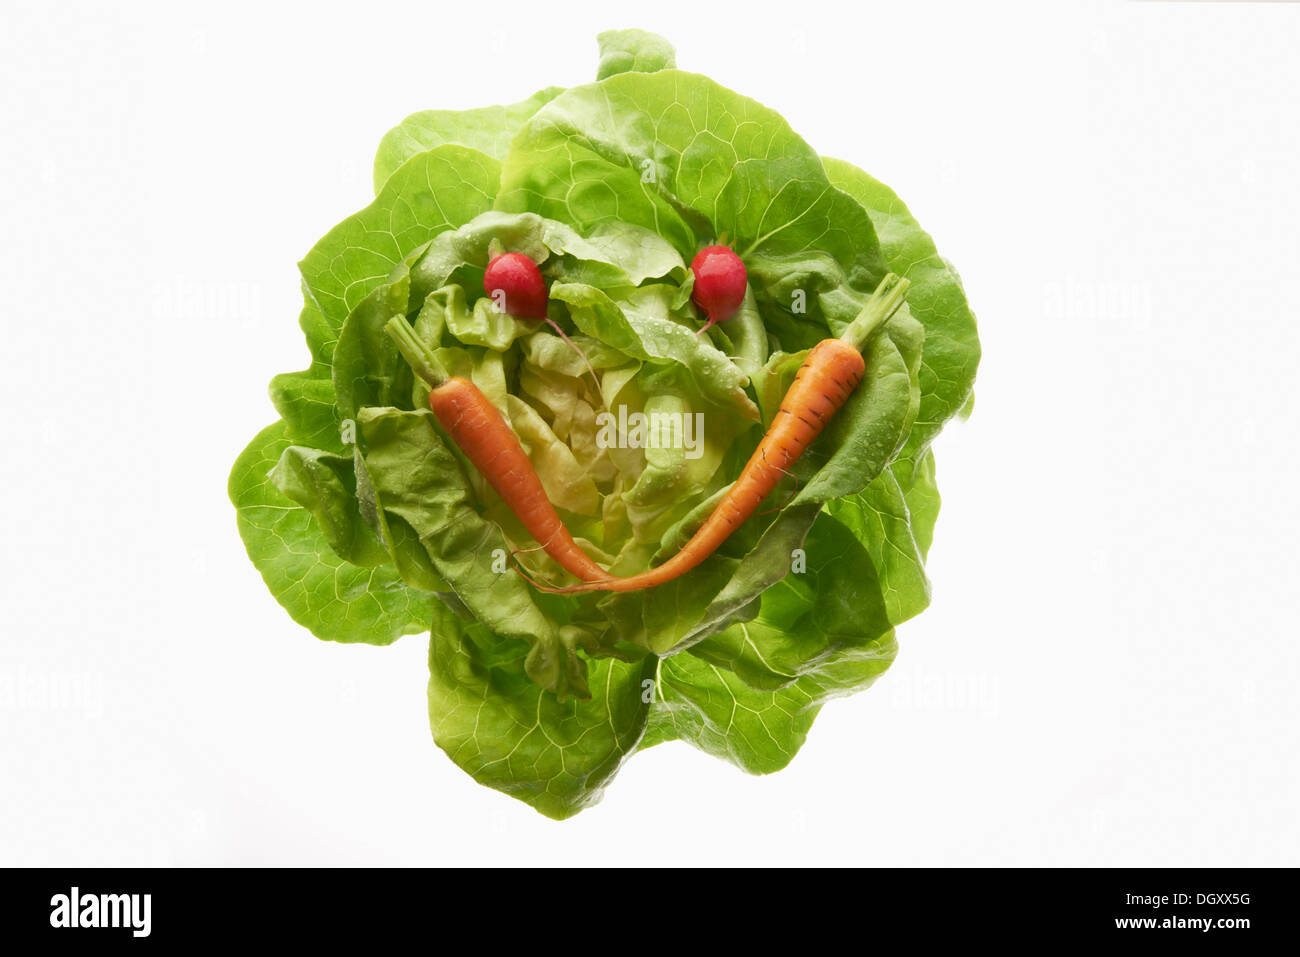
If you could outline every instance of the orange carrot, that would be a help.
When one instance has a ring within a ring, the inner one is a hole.
[[[539,544],[564,569],[587,582],[609,578],[608,573],[590,559],[573,538],[552,505],[534,469],[514,432],[479,388],[466,378],[447,376],[401,318],[392,319],[386,329],[413,368],[431,388],[429,404],[441,425]]]
[[[909,283],[891,274],[883,281],[864,310],[839,339],[822,340],[808,353],[768,430],[734,484],[689,541],[669,560],[650,570],[627,577],[586,578],[583,584],[548,590],[563,594],[598,590],[622,592],[652,588],[672,580],[700,565],[753,513],[851,395],[865,373],[865,364],[861,351],[870,337],[902,304]]]

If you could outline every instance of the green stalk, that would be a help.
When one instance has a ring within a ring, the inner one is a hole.
[[[869,340],[901,306],[905,300],[910,283],[907,279],[891,273],[886,275],[858,316],[850,323],[840,338],[860,351],[864,350]]]
[[[446,382],[449,376],[446,370],[435,356],[432,350],[418,339],[410,325],[403,317],[395,316],[385,324],[384,331],[395,344],[415,374],[433,390]]]

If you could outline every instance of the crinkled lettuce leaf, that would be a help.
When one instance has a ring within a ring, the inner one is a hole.
[[[364,451],[363,457],[384,510],[405,520],[416,532],[439,573],[466,609],[496,634],[530,645],[525,671],[536,683],[562,697],[572,694],[588,695],[583,664],[575,656],[575,649],[560,644],[558,623],[537,606],[530,588],[514,567],[504,560],[510,548],[499,526],[479,515],[461,467],[444,442],[431,411],[364,408],[358,415]]]
[[[596,802],[625,759],[637,750],[645,729],[657,660],[649,656],[628,662],[611,657],[591,660],[589,697],[571,698],[562,701],[537,685],[520,656],[517,644],[495,634],[480,622],[469,622],[444,609],[433,616],[429,658],[428,708],[435,743],[480,782],[520,799],[551,818],[567,818]]]
[[[337,555],[315,516],[279,491],[269,474],[290,444],[283,423],[278,422],[261,431],[237,459],[229,479],[228,492],[236,508],[238,528],[249,556],[270,592],[294,620],[323,640],[385,645],[402,636],[425,630],[438,600],[431,595],[412,588],[403,581],[394,567],[354,565]]]
[[[797,752],[824,701],[868,687],[892,662],[898,649],[872,557],[848,527],[824,512],[818,517],[804,545],[807,564],[762,592],[757,614],[695,644],[685,652],[662,659],[645,747],[680,738],[753,774],[781,770]]]
[[[504,159],[497,208],[516,212],[533,211],[584,231],[612,221],[640,225],[666,238],[688,259],[708,241],[724,233],[743,259],[822,250],[842,268],[845,284],[863,295],[871,293],[886,271],[871,218],[859,203],[831,185],[820,157],[779,114],[700,75],[673,70],[650,73],[619,73],[599,82],[566,90],[543,107],[521,127]]]
[[[575,324],[581,331],[631,357],[661,368],[673,379],[672,387],[705,398],[747,419],[758,419],[757,409],[743,388],[747,378],[743,371],[709,341],[672,316],[672,286],[657,284],[630,290],[616,299],[602,290],[585,284],[564,282],[551,286],[552,298],[566,304]]]
[[[676,67],[675,48],[661,36],[640,29],[607,30],[598,35],[599,59],[597,70],[597,80],[620,73],[629,72],[651,73]]]
[[[410,158],[442,145],[459,145],[482,153],[499,160],[506,154],[510,140],[521,124],[539,108],[562,91],[560,87],[548,87],[517,103],[464,110],[426,110],[410,115],[384,136],[376,153],[373,176],[375,193],[379,195],[393,174]]]
[[[299,265],[306,295],[318,311],[306,332],[313,353],[329,359],[332,355],[332,345],[348,314],[414,250],[440,233],[459,226],[491,208],[499,184],[499,162],[482,152],[456,145],[441,145],[411,157],[394,172],[372,204],[335,227],[310,250]]]
[[[634,288],[649,279],[673,277],[680,281],[687,271],[678,251],[652,231],[632,224],[609,222],[583,236],[568,225],[527,212],[511,213],[492,211],[478,216],[460,228],[443,234],[434,240],[415,268],[413,280],[415,293],[421,296],[452,281],[480,290],[484,271],[496,250],[521,253],[536,261],[547,278],[589,283],[605,288]]]
[[[966,300],[961,280],[953,266],[939,254],[931,237],[922,230],[904,204],[891,189],[845,161],[827,158],[824,162],[832,185],[854,198],[868,211],[875,223],[888,269],[911,280],[908,301],[909,312],[924,327],[924,344],[920,370],[921,398],[918,414],[907,446],[911,456],[925,449],[944,424],[972,400],[973,385],[981,354],[975,318]]]

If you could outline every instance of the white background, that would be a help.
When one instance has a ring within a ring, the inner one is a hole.
[[[0,864],[837,864],[1246,865],[1298,863],[1296,369],[1300,338],[1298,132],[1300,6],[1288,4],[847,4],[745,5],[649,3],[203,5],[9,5],[0,45],[0,249],[4,500],[0,539]],[[264,390],[272,373],[304,366],[295,262],[334,223],[369,201],[373,150],[388,127],[416,109],[511,102],[546,84],[574,85],[594,76],[597,30],[631,24],[668,34],[682,64],[776,108],[821,152],[851,159],[895,187],[963,275],[985,345],[973,420],[949,428],[937,446],[944,506],[932,555],[933,607],[900,630],[900,659],[872,690],[828,705],[790,768],[759,779],[677,743],[633,757],[598,807],[560,824],[473,782],[431,744],[425,712],[425,641],[417,635],[384,649],[317,642],[278,609],[244,555],[224,485],[244,442],[275,417]]]

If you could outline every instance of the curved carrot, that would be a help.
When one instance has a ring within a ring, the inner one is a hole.
[[[431,387],[429,403],[440,424],[544,550],[566,570],[585,581],[608,579],[608,573],[588,557],[574,540],[554,508],[517,437],[496,408],[474,383],[462,377],[447,377],[402,319],[396,317],[385,327],[415,370]]]
[[[768,430],[737,479],[700,528],[674,556],[653,569],[627,577],[606,577],[602,580],[586,579],[584,583],[550,590],[560,594],[598,590],[620,592],[639,590],[664,584],[699,566],[753,513],[851,395],[866,372],[861,349],[869,338],[901,305],[909,283],[891,274],[884,280],[860,316],[847,328],[842,338],[822,340],[808,353]]]

